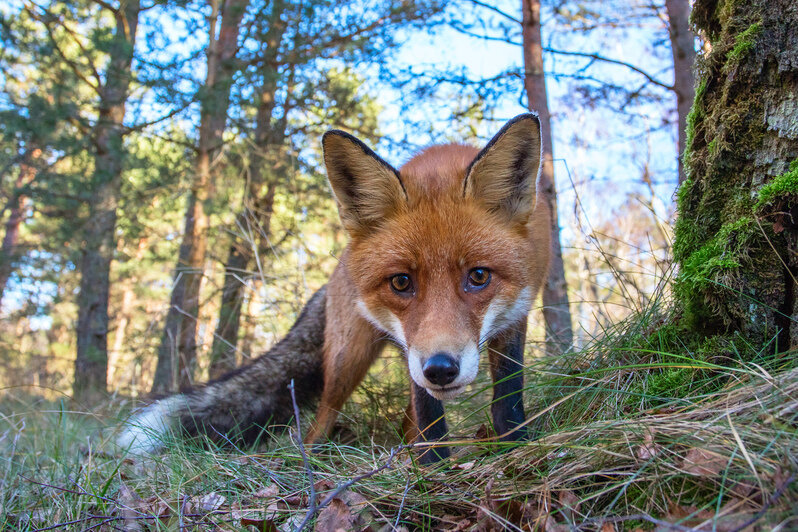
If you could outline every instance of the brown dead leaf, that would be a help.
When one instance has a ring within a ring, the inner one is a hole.
[[[455,469],[457,469],[465,471],[467,471],[471,469],[475,466],[476,462],[474,461],[464,463],[460,464],[455,464],[450,468]]]
[[[658,455],[662,447],[654,442],[654,431],[650,429],[645,432],[643,443],[637,447],[634,453],[637,458],[642,461],[647,461]]]
[[[356,492],[347,490],[339,494],[339,498],[345,502],[352,510],[358,512],[365,508],[368,504],[368,500],[362,495]]]
[[[262,519],[251,517],[241,517],[240,522],[242,526],[247,526],[255,527],[256,530],[263,532],[277,532],[278,528],[277,527],[272,519]]]
[[[161,519],[170,517],[171,513],[171,509],[167,502],[156,495],[152,495],[144,501],[144,508],[147,508],[146,513],[156,516]]]
[[[300,494],[298,495],[294,495],[283,498],[282,500],[288,507],[295,508],[302,507],[306,507],[308,503],[308,498],[306,494]]]
[[[600,532],[616,532],[617,529],[613,523],[606,522],[604,523],[603,523],[600,529]]]
[[[122,522],[126,531],[136,532],[142,529],[142,525],[141,520],[136,518],[142,515],[146,504],[137,493],[123,482],[121,482],[118,494],[118,502],[121,507],[120,514],[123,520]]]
[[[572,522],[576,521],[576,515],[579,511],[580,505],[580,500],[571,490],[561,490],[558,495],[558,500],[563,514],[568,522]]]
[[[355,519],[348,505],[342,500],[338,498],[334,498],[327,507],[321,511],[317,520],[315,528],[315,532],[337,532],[341,531],[346,532],[353,530]]]
[[[323,479],[318,481],[314,483],[314,488],[317,494],[319,494],[333,489],[337,486],[333,482]]]
[[[475,434],[475,439],[482,440],[495,437],[495,433],[491,427],[489,427],[485,424],[481,424],[477,430]]]
[[[208,492],[210,493],[197,498],[197,503],[200,510],[204,512],[212,512],[217,510],[225,503],[226,499],[224,496],[215,492]]]
[[[279,487],[275,484],[271,484],[264,487],[255,492],[252,496],[255,498],[268,498],[277,496],[279,493]]]
[[[727,459],[720,455],[711,451],[699,448],[692,448],[687,453],[682,461],[681,467],[682,471],[692,475],[703,476],[716,476],[727,467]]]

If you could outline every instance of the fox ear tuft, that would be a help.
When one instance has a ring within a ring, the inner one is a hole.
[[[535,113],[526,113],[518,116],[508,122],[491,140],[471,163],[468,169],[464,185],[464,195],[479,200],[492,211],[506,217],[509,221],[525,224],[534,210],[536,197],[536,187],[542,159],[540,121]]]
[[[366,232],[406,203],[406,194],[398,172],[363,143],[354,136],[339,130],[330,130],[323,135],[322,143],[327,176],[338,204],[339,214],[343,225],[350,234],[360,234]]]

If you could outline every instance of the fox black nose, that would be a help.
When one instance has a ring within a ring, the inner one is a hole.
[[[425,362],[423,366],[423,373],[427,380],[436,385],[443,386],[449,384],[455,380],[459,373],[459,366],[456,360],[451,356],[445,353],[436,353]]]

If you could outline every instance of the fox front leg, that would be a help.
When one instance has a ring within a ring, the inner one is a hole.
[[[419,386],[411,379],[411,398],[418,435],[415,441],[419,442],[444,440],[449,435],[444,415],[443,405],[441,401],[431,396],[423,387]],[[434,463],[450,456],[449,448],[445,446],[437,446],[423,449],[420,458],[421,463],[426,464]]]
[[[491,409],[495,431],[502,441],[516,441],[525,439],[529,436],[526,427],[516,428],[525,421],[525,416],[523,404],[523,357],[526,329],[526,320],[488,342],[490,368],[494,384],[493,399]]]

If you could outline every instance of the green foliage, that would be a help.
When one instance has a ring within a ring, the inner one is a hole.
[[[754,210],[758,211],[767,206],[779,202],[794,200],[798,193],[798,158],[790,163],[789,170],[783,174],[775,177],[761,188],[759,190],[757,194],[757,201],[754,206]]]

